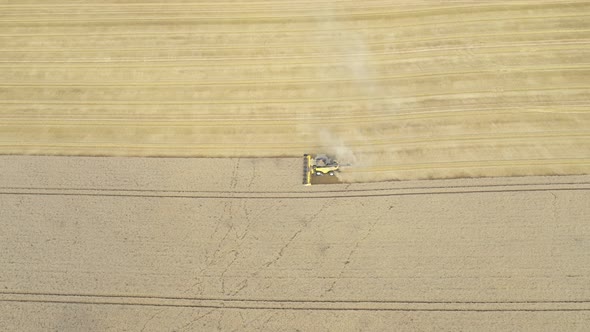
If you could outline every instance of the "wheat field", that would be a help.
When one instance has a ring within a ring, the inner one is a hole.
[[[590,4],[584,1],[452,2],[421,1],[411,4],[395,1],[229,1],[217,2],[179,1],[168,3],[153,1],[0,1],[0,154],[115,156],[272,157],[328,152],[355,166],[341,176],[346,181],[525,175],[588,174],[590,169],[589,64]]]
[[[458,331],[555,330],[584,331],[590,324],[590,223],[590,176],[528,177],[410,181],[301,186],[301,158],[157,158],[0,156],[0,330],[11,331],[293,331]]]
[[[255,0],[251,1],[61,0],[0,0],[0,331],[586,331],[590,323],[590,93],[590,1],[518,1]],[[328,153],[351,166],[342,168],[338,184],[301,186],[301,154]]]

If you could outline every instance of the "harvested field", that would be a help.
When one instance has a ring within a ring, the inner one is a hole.
[[[241,157],[245,156],[298,156],[304,153],[330,152],[357,166],[341,176],[345,181],[590,173],[590,114],[589,109],[590,3],[583,1],[455,2],[420,2],[416,6],[383,0],[353,1],[295,1],[223,2],[177,1],[171,4],[155,1],[5,1],[0,1],[0,154]]]
[[[409,4],[387,0],[201,1],[112,0],[98,1],[36,0],[0,1],[0,331],[465,331],[585,331],[590,324],[590,161],[590,1],[420,2]],[[303,187],[301,183],[302,153],[328,153],[354,166],[344,169],[337,184]]]
[[[584,330],[590,323],[590,224],[590,176],[574,176],[389,182],[306,187],[300,186],[300,158],[287,159],[103,158],[6,156],[0,158],[0,206],[2,229],[0,236],[0,330],[84,330],[205,331],[312,330],[355,331],[418,330]]]

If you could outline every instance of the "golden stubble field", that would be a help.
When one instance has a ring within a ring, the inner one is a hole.
[[[236,157],[241,156],[296,156],[306,153],[328,152],[356,166],[341,175],[346,181],[516,175],[581,174],[590,172],[590,117],[588,100],[590,4],[584,1],[452,2],[418,2],[414,5],[393,1],[225,1],[221,2],[177,1],[170,3],[155,1],[0,1],[0,154]]]

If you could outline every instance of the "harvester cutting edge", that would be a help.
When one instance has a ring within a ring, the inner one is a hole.
[[[303,184],[307,186],[311,186],[311,156],[307,154],[304,154],[303,165]]]

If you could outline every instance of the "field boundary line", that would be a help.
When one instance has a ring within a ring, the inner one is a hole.
[[[327,191],[321,192],[305,191],[256,193],[244,192],[191,192],[187,193],[167,191],[168,192],[154,191],[146,192],[139,190],[121,191],[84,189],[80,188],[72,189],[16,189],[0,188],[0,195],[29,196],[69,196],[92,197],[118,197],[141,198],[163,198],[186,199],[268,199],[272,200],[279,199],[319,199],[352,198],[387,197],[402,196],[439,195],[474,194],[499,193],[536,192],[577,191],[590,191],[590,185],[586,183],[579,186],[568,186],[548,185],[544,188],[535,187],[509,188],[489,188],[477,190],[469,188],[462,189],[454,188],[431,190],[419,188],[415,189],[388,189],[380,191],[376,190],[367,190],[362,193],[348,192],[349,191],[331,192]]]
[[[185,298],[175,297],[140,296],[75,294],[11,293],[5,292],[0,294],[0,302],[39,303],[60,304],[95,305],[120,305],[143,306],[209,308],[255,310],[325,310],[348,311],[495,311],[590,311],[590,301],[533,301],[480,302],[436,301],[374,301],[370,300],[362,301],[329,300],[325,301],[311,300],[278,300],[244,299]]]

